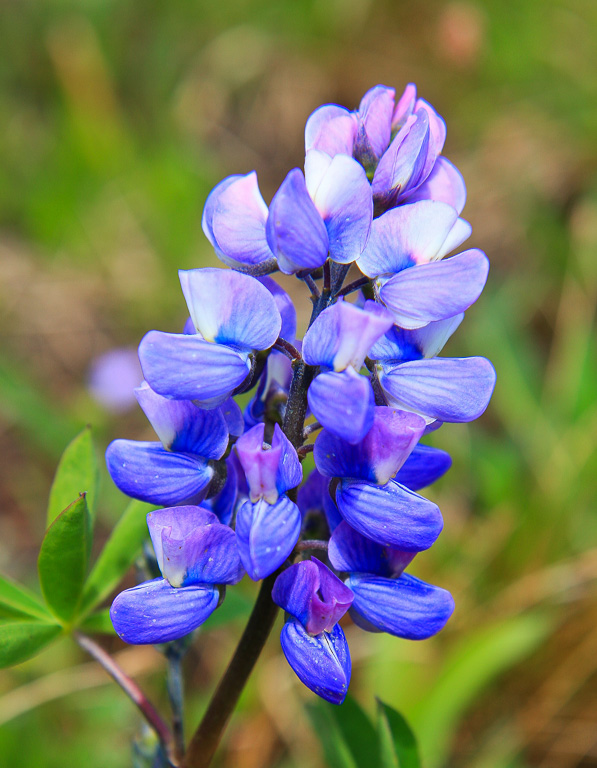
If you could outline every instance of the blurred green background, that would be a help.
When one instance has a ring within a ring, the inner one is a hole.
[[[455,467],[428,495],[439,503],[447,523],[438,543],[416,561],[414,572],[453,591],[458,608],[446,631],[432,641],[417,644],[347,628],[354,666],[352,693],[370,711],[376,694],[405,714],[419,735],[427,766],[469,768],[597,766],[597,508],[595,302],[597,294],[597,4],[592,0],[489,0],[461,2],[369,0],[2,0],[0,15],[0,571],[33,584],[37,548],[43,532],[47,494],[56,461],[69,439],[86,423],[93,423],[99,453],[114,436],[141,438],[150,433],[139,410],[112,416],[91,399],[85,384],[93,357],[115,346],[135,345],[147,329],[177,330],[186,317],[175,270],[217,263],[199,225],[204,198],[220,177],[256,169],[267,201],[289,169],[303,162],[303,124],[312,109],[331,100],[354,108],[366,89],[379,82],[401,89],[412,80],[449,125],[445,153],[464,172],[470,198],[463,215],[474,225],[471,245],[485,249],[493,263],[488,287],[445,352],[450,355],[482,354],[493,360],[499,376],[489,411],[473,426],[448,425],[433,437],[435,444],[452,452]],[[140,727],[130,702],[67,639],[26,664],[0,673],[0,764],[22,768],[122,768],[131,764],[130,741]],[[218,760],[225,768],[322,768],[324,762],[303,710],[306,694],[286,665],[274,636],[247,690]],[[241,629],[238,622],[205,630],[187,660],[190,727],[194,725]],[[165,707],[162,658],[151,648],[128,648],[112,639],[106,645]],[[104,538],[126,502],[104,477],[98,536]],[[238,588],[252,599],[252,584]]]

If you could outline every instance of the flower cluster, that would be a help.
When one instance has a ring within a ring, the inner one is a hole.
[[[161,643],[183,636],[202,624],[225,597],[225,585],[235,584],[245,575],[264,584],[287,617],[280,636],[285,657],[302,682],[323,698],[341,704],[348,689],[351,667],[348,643],[339,622],[347,612],[360,628],[420,641],[440,631],[454,610],[450,593],[404,572],[416,554],[432,546],[444,525],[438,507],[417,492],[445,474],[451,463],[447,453],[419,442],[445,422],[469,422],[484,413],[496,382],[493,367],[485,358],[449,358],[437,356],[483,289],[489,269],[486,255],[474,248],[449,257],[471,234],[471,226],[460,217],[467,191],[459,171],[441,155],[446,133],[443,120],[410,84],[397,101],[393,89],[376,85],[353,112],[334,104],[321,107],[307,119],[305,168],[290,170],[268,207],[261,196],[255,173],[225,179],[208,195],[203,216],[203,231],[228,269],[195,269],[179,272],[189,316],[182,333],[149,332],[140,343],[139,356],[145,380],[135,393],[160,442],[114,441],[107,450],[107,465],[116,485],[127,495],[164,507],[147,516],[150,533],[162,577],[120,593],[110,612],[118,634],[129,643]],[[303,339],[298,341],[293,300],[270,276],[277,271],[294,276],[311,290],[312,317]],[[303,483],[303,461],[312,449],[315,467]],[[249,392],[242,411],[233,398]]]

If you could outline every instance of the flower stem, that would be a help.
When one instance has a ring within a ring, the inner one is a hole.
[[[279,609],[272,600],[271,591],[281,568],[263,580],[254,608],[228,667],[211,699],[203,718],[192,738],[182,762],[182,768],[206,768],[210,765],[235,706],[274,625]],[[283,431],[298,452],[305,442],[304,427],[307,408],[307,391],[318,368],[308,365],[300,356],[292,362],[293,374],[284,418]],[[340,290],[350,265],[335,265],[326,263],[324,270],[324,290],[314,298],[309,328],[324,309],[334,302],[334,292]],[[297,488],[288,491],[288,497],[295,501]]]
[[[138,708],[148,723],[156,733],[160,742],[168,755],[171,751],[173,740],[170,730],[153,705],[133,680],[127,676],[110,655],[93,640],[89,637],[79,632],[74,632],[73,637],[80,647],[92,656],[117,683]]]
[[[202,721],[192,738],[182,764],[184,768],[206,768],[210,765],[227,723],[272,629],[279,610],[278,606],[271,600],[271,592],[278,570],[263,580],[254,608],[231,661],[210,702]]]
[[[368,277],[362,277],[357,279],[351,283],[347,285],[337,292],[336,296],[339,297],[347,295],[368,284],[370,281]]]

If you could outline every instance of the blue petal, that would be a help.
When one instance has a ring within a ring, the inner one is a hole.
[[[272,201],[266,228],[268,243],[277,260],[281,271],[287,274],[292,274],[303,269],[314,269],[323,265],[327,258],[329,243],[326,227],[322,218],[308,194],[303,173],[298,169],[293,169],[287,176]]]
[[[162,542],[162,535],[164,531],[172,539],[183,540],[197,528],[219,522],[214,514],[200,506],[192,505],[180,505],[154,511],[147,514],[147,523],[157,562],[161,572],[164,576],[164,556]]]
[[[224,418],[229,434],[235,437],[242,435],[244,428],[244,422],[242,412],[238,404],[231,398],[229,398],[221,404],[218,409]]]
[[[389,205],[407,190],[422,182],[421,176],[427,160],[430,136],[428,115],[423,109],[408,118],[382,157],[375,171],[372,183],[373,196],[385,205]]]
[[[411,203],[421,200],[434,200],[449,204],[460,214],[464,207],[466,200],[466,187],[463,177],[454,165],[444,157],[438,157],[429,176],[423,184],[416,189],[413,193],[408,195],[407,202]]]
[[[358,613],[379,630],[405,639],[422,640],[430,637],[442,629],[454,611],[454,602],[450,593],[443,589],[426,583],[410,575],[404,574],[397,579],[389,579],[373,576],[353,575],[346,581],[355,594],[352,610]]]
[[[352,156],[354,138],[356,130],[356,117],[345,108],[334,104],[322,105],[308,117],[305,129],[305,151],[308,152],[312,149],[320,150],[331,157],[337,154],[343,154]]]
[[[478,418],[486,409],[494,389],[496,376],[493,366],[486,358],[474,357],[472,358],[436,358],[404,363],[388,369],[380,378],[382,386],[394,405],[416,411],[429,417],[449,422],[467,422]]]
[[[302,479],[302,469],[296,450],[278,425],[275,424],[270,446],[264,442],[265,424],[259,423],[243,434],[234,447],[245,474],[249,489],[250,501],[255,502],[263,497],[270,504],[275,503],[280,495],[299,485]]]
[[[309,634],[316,635],[324,631],[330,632],[350,607],[352,600],[352,592],[329,568],[313,556],[310,560],[304,560],[290,566],[277,577],[272,590],[272,600],[278,605],[301,622]]]
[[[311,411],[315,417],[329,432],[353,444],[363,439],[373,424],[374,412],[374,395],[368,378],[357,373],[350,367],[340,373],[330,372],[319,374],[311,384],[308,391],[308,401]]]
[[[160,505],[171,506],[199,498],[206,489],[213,476],[213,471],[203,459],[167,451],[160,443],[125,440],[115,440],[106,449],[106,460],[109,472],[115,484],[123,493],[140,500]]]
[[[288,293],[272,278],[268,276],[263,276],[256,278],[271,292],[281,317],[282,324],[280,331],[280,336],[285,339],[292,342],[296,339],[297,323],[296,309],[292,300]]]
[[[377,85],[369,90],[363,97],[360,103],[358,111],[358,127],[353,154],[366,168],[374,164],[389,146],[391,135],[391,125],[394,108],[395,89],[381,85]]]
[[[446,473],[451,466],[452,462],[450,455],[439,449],[424,445],[417,445],[395,477],[396,482],[412,490],[417,491],[430,485]]]
[[[265,224],[268,210],[259,190],[256,175],[254,171],[244,176],[229,177],[219,184],[212,192],[206,202],[203,218],[203,228],[205,233],[215,247],[219,257],[230,266],[253,266],[263,264],[273,259],[265,234]]]
[[[301,528],[301,515],[298,506],[285,496],[281,496],[275,504],[271,505],[262,500],[254,504],[249,501],[245,502],[237,513],[236,526],[236,534],[242,563],[251,579],[256,581],[270,575],[285,561],[292,551],[299,537]]]
[[[383,486],[375,486],[365,483],[342,481],[336,490],[336,499],[340,512],[346,521],[356,530],[365,536],[385,546],[408,551],[421,551],[429,548],[435,542],[443,527],[443,522],[439,508],[432,502],[393,481]]]
[[[149,331],[142,340],[139,347],[139,356],[145,378],[153,390],[167,398],[197,400],[199,404],[210,404],[215,398],[223,402],[248,376],[251,366],[247,353],[239,353],[229,347],[204,341],[197,335],[173,334],[156,331]]]
[[[164,565],[163,574],[173,586],[185,586],[209,584],[237,584],[245,574],[241,564],[235,535],[230,527],[216,522],[215,523],[198,527],[181,539],[176,538],[165,531],[162,534],[162,545],[164,557]]]
[[[407,362],[436,356],[441,351],[448,340],[461,323],[464,317],[464,312],[450,318],[430,323],[421,328],[408,330],[402,329],[395,326],[372,346],[369,353],[370,359],[388,362]]]
[[[165,448],[175,452],[192,453],[208,459],[220,459],[228,445],[228,429],[223,415],[219,409],[207,411],[198,407],[188,400],[172,400],[155,393],[145,381],[141,386],[135,389],[135,394],[140,405]]]
[[[407,329],[419,328],[431,322],[450,318],[467,309],[477,300],[485,285],[489,269],[489,263],[484,253],[476,249],[472,249],[446,260],[416,266],[402,271],[383,284],[379,291],[379,298],[391,312],[396,324]]]
[[[425,420],[413,414],[384,407],[374,407],[374,424],[360,443],[353,445],[323,430],[315,440],[314,457],[318,470],[329,477],[348,477],[378,484],[385,484],[394,476],[422,435],[425,428]]]
[[[421,201],[410,205],[405,205],[392,209],[373,221],[370,239],[365,250],[357,261],[358,268],[366,275],[373,278],[382,275],[391,275],[415,264],[422,264],[435,260],[442,251],[442,247],[459,221],[457,211],[445,203],[430,201]],[[450,244],[457,241],[450,239]]]
[[[390,578],[401,574],[413,559],[416,553],[385,547],[358,533],[344,520],[334,531],[330,540],[328,554],[332,566],[339,572],[352,572],[373,574]]]
[[[346,264],[354,261],[363,252],[369,237],[373,215],[373,205],[370,185],[363,167],[350,156],[338,154],[333,159],[316,150],[307,153],[305,164],[305,173],[308,191],[325,224],[329,239],[329,248],[330,256],[334,261]]]
[[[123,641],[135,645],[164,643],[186,636],[208,619],[218,605],[219,597],[218,590],[213,587],[185,587],[178,589],[174,588],[164,579],[156,579],[121,592],[114,601],[110,610],[110,617],[117,633]]]
[[[360,307],[345,301],[339,301],[323,311],[307,331],[303,343],[302,351],[305,361],[309,364],[329,367],[341,372],[350,365],[356,370],[360,369],[372,345],[392,327],[393,321],[390,313],[374,301],[368,300]]]
[[[272,346],[280,333],[281,317],[275,300],[270,291],[256,278],[231,270],[211,268],[179,270],[180,282],[189,311],[197,330],[206,341],[229,345],[241,350],[265,350]]]
[[[236,181],[244,177],[241,175],[232,175],[221,181],[209,194],[204,207],[202,218],[202,228],[206,236],[214,248],[218,257],[224,261],[228,260],[226,255],[222,252],[217,243],[213,230],[213,217],[220,196]]]
[[[350,681],[351,669],[351,661],[347,642],[340,625],[336,625],[331,633],[324,632],[314,637],[310,636],[297,619],[286,622],[281,632],[281,643],[284,654],[289,664],[303,684],[322,698],[334,704],[341,704],[345,699]]]

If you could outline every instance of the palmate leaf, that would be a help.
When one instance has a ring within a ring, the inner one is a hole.
[[[59,514],[82,493],[86,494],[88,509],[93,519],[96,504],[99,474],[97,461],[91,437],[91,429],[87,427],[71,441],[65,450],[60,460],[51,489],[48,506],[46,527],[50,526]]]
[[[114,635],[115,633],[110,616],[110,612],[109,608],[106,608],[91,614],[82,620],[78,625],[79,628],[85,632],[101,634],[107,634]]]
[[[111,534],[93,567],[85,584],[81,603],[80,612],[86,614],[103,601],[116,587],[129,567],[133,564],[141,550],[143,543],[148,537],[148,532],[146,516],[156,506],[135,500],[130,502]]]
[[[29,620],[0,620],[0,668],[6,667],[23,662],[40,651],[61,633],[62,627],[55,623]]]
[[[4,576],[0,574],[0,617],[4,618],[11,617],[27,616],[42,620],[51,619],[51,615],[41,601],[34,593]]]
[[[67,623],[72,620],[78,608],[88,567],[91,544],[91,520],[85,496],[84,494],[61,512],[46,532],[41,547],[38,559],[38,571],[43,595],[52,613],[61,621]]]
[[[381,757],[381,768],[421,768],[421,764],[416,737],[401,714],[385,703],[378,699],[378,734]]]

